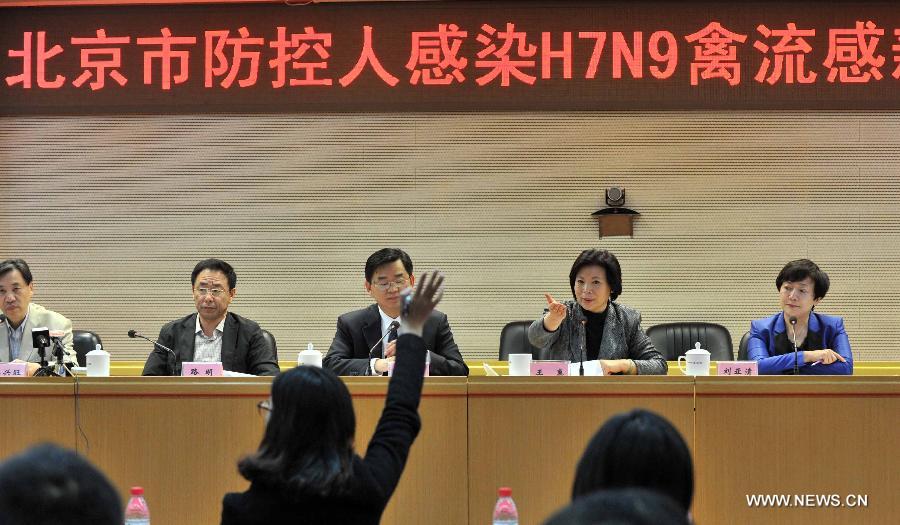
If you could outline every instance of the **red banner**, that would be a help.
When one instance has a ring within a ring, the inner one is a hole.
[[[292,6],[283,5],[145,6],[0,9],[0,113],[225,112],[702,109],[900,109],[900,2],[827,4],[819,2],[697,3],[496,2],[404,3]]]

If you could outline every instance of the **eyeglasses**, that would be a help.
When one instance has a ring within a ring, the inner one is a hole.
[[[202,296],[211,295],[216,298],[221,296],[227,292],[222,289],[217,289],[197,288],[195,290],[198,295]]]
[[[589,283],[582,281],[575,281],[575,288],[580,290],[591,289],[602,289],[604,283],[597,281]]]
[[[395,287],[399,290],[402,290],[406,288],[409,282],[409,278],[404,278],[393,281],[387,282],[380,282],[372,283],[372,287],[373,286],[382,291],[387,291],[391,289],[391,287]]]
[[[259,402],[256,406],[260,416],[264,416],[267,412],[269,413],[273,410],[270,404],[267,400]]]

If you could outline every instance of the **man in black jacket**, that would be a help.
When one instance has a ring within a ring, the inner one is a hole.
[[[196,265],[191,276],[194,300],[198,312],[169,323],[162,327],[158,340],[159,344],[172,350],[178,358],[159,347],[155,347],[148,358],[142,375],[181,375],[182,362],[222,362],[224,370],[253,374],[273,376],[279,373],[275,350],[264,337],[258,323],[229,312],[228,308],[236,293],[236,273],[227,262],[217,259],[205,259]]]
[[[386,372],[395,352],[396,327],[392,328],[392,323],[399,320],[401,313],[401,291],[414,285],[413,266],[409,255],[400,249],[386,248],[376,252],[369,257],[365,266],[365,290],[377,303],[366,308],[341,315],[338,319],[336,333],[322,365],[341,375],[380,375]],[[468,375],[468,369],[454,340],[446,315],[436,310],[430,314],[424,326],[422,337],[430,354],[430,375]]]

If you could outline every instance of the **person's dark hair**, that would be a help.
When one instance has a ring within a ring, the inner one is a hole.
[[[799,259],[787,263],[781,270],[776,279],[776,289],[780,290],[784,282],[796,282],[801,281],[808,277],[814,282],[814,299],[824,298],[828,291],[830,284],[830,280],[827,274],[823,271],[812,261],[808,259]]]
[[[615,301],[622,291],[622,283],[621,268],[617,259],[613,254],[606,250],[584,250],[576,259],[571,268],[569,277],[571,289],[574,297],[575,293],[574,288],[577,275],[580,270],[585,267],[594,265],[602,267],[605,270],[607,282],[611,289],[610,299]]]
[[[220,259],[210,258],[198,262],[192,272],[191,277],[192,286],[196,284],[196,278],[203,270],[217,271],[222,273],[227,277],[229,289],[234,289],[237,281],[237,276],[232,266],[226,262]]]
[[[0,263],[0,277],[14,270],[18,270],[21,274],[26,284],[31,284],[33,279],[32,274],[28,265],[23,259],[8,259]]]
[[[10,458],[0,465],[0,524],[12,525],[121,525],[123,513],[121,500],[115,489],[105,475],[76,453],[51,444],[40,444]]]
[[[690,525],[687,513],[682,507],[668,496],[657,491],[641,488],[629,488],[627,489],[601,490],[577,499],[546,521],[543,525]]]
[[[367,282],[371,282],[372,277],[377,268],[383,265],[399,260],[401,261],[407,274],[412,275],[413,269],[413,264],[409,255],[401,249],[391,248],[385,248],[377,251],[368,257],[365,266],[365,278]]]
[[[248,480],[271,488],[289,496],[315,495],[323,497],[342,493],[352,476],[353,442],[355,435],[355,417],[349,391],[343,382],[330,370],[316,367],[301,366],[282,373],[275,378],[272,387],[272,407],[264,436],[257,452],[241,460],[238,466],[239,473]]]
[[[646,410],[638,409],[614,416],[605,423],[592,438],[578,464],[572,494],[573,499],[600,489],[642,487],[657,490],[670,496],[687,510],[691,507],[694,486],[692,462],[690,452],[683,438],[673,425],[664,418]]]

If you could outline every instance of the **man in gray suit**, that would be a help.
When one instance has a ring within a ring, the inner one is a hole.
[[[275,351],[265,338],[259,325],[255,322],[227,311],[236,293],[236,273],[229,263],[218,259],[205,259],[196,265],[191,276],[196,312],[162,326],[158,340],[159,344],[172,350],[176,355],[156,346],[149,356],[142,375],[181,375],[182,362],[221,362],[225,370],[263,376],[275,376],[280,372]]]
[[[33,276],[27,263],[21,259],[10,259],[0,262],[0,305],[5,319],[0,324],[0,362],[27,362],[27,375],[33,375],[39,367],[40,356],[32,341],[32,329],[45,327],[60,337],[66,354],[65,362],[75,362],[75,354],[72,341],[72,324],[70,320],[59,314],[31,302],[34,291]],[[55,364],[56,358],[52,356],[52,348],[48,348],[46,352],[47,361]]]

